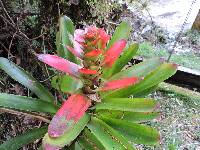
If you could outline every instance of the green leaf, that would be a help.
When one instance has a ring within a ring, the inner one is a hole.
[[[21,110],[25,111],[29,111],[42,112],[54,114],[58,109],[58,107],[57,106],[52,104],[52,103],[47,102],[40,99],[37,99],[29,97],[22,96],[10,94],[2,93],[0,93],[0,107],[3,107],[8,108]]]
[[[130,45],[124,52],[117,60],[112,66],[111,68],[106,68],[108,69],[103,70],[103,76],[104,78],[108,78],[117,73],[121,71],[124,67],[133,57],[136,53],[138,49],[138,47],[139,47],[137,43],[133,43],[135,44]]]
[[[68,75],[60,75],[62,76],[56,75],[58,76],[54,76],[52,79],[52,82],[51,83],[54,88],[65,93],[71,93],[69,94],[75,93],[78,89],[82,88],[83,84],[82,81],[76,78],[72,77]]]
[[[156,101],[151,99],[137,98],[105,98],[107,99],[103,99],[101,103],[98,103],[94,106],[96,110],[100,109],[117,110],[125,111],[140,112],[147,112],[155,110],[157,107],[157,103]]]
[[[62,136],[61,136],[57,138],[51,138],[48,134],[48,133],[44,136],[43,141],[43,148],[47,146],[48,144],[50,147],[61,148],[65,146],[65,145],[69,145],[81,132],[87,124],[90,118],[89,115],[85,114],[78,122],[78,123],[73,126],[73,128],[72,128]]]
[[[120,150],[124,150],[128,149],[129,150],[133,150],[134,148],[128,143],[127,139],[122,136],[115,130],[109,126],[101,120],[97,119],[99,118],[92,117],[91,120],[88,125],[87,125],[89,129],[97,138],[107,150],[115,149]]]
[[[116,74],[109,79],[110,80],[118,79],[122,78],[133,77],[133,76],[138,77],[144,77],[154,70],[163,63],[163,60],[159,58],[152,58],[154,59],[149,59],[145,61],[128,68],[129,69],[126,69]]]
[[[42,145],[40,145],[38,149],[39,150],[43,150]]]
[[[103,145],[101,143],[96,137],[95,135],[88,130],[88,128],[85,128],[83,132],[79,138],[78,137],[78,142],[82,147],[83,149],[90,150],[94,150],[98,149],[101,150],[105,149]]]
[[[72,38],[73,34],[74,36],[74,31],[75,29],[73,23],[70,18],[67,18],[69,17],[63,15],[63,16],[60,17],[59,22],[59,31],[56,36],[56,41],[57,51],[58,55],[72,62],[77,63],[76,57],[65,47],[67,46],[73,46],[72,41],[71,42]]]
[[[60,31],[59,30],[56,34],[56,41],[55,45],[56,43],[57,54],[61,57],[65,58],[65,53],[64,48],[62,44]]]
[[[153,119],[157,118],[161,115],[160,114],[159,112],[132,112],[126,111],[110,110],[97,110],[96,112],[98,117],[99,116],[110,118],[113,119],[118,119],[132,122],[136,122],[137,123],[149,121]]]
[[[83,150],[78,142],[73,142],[75,143],[73,143],[68,147],[62,149],[64,150]]]
[[[120,24],[116,29],[111,39],[108,44],[107,49],[109,49],[115,42],[120,40],[123,39],[127,40],[130,34],[131,28],[131,26],[126,22],[121,22]]]
[[[38,139],[42,138],[47,131],[47,127],[42,127],[40,128],[36,128],[29,131],[24,134],[18,136],[14,138],[8,140],[2,144],[0,145],[0,149],[3,150],[16,150],[24,146],[25,145],[30,143]]]
[[[154,145],[159,143],[160,136],[157,130],[148,126],[135,123],[118,119],[113,119],[105,117],[101,117],[101,118],[104,121],[113,128],[118,131],[121,135],[125,137],[131,142],[139,144]]]
[[[123,89],[112,91],[114,92],[106,93],[107,95],[103,97],[128,97],[128,96],[140,93],[140,92],[145,90],[158,84],[167,79],[176,73],[177,67],[175,64],[165,63],[164,63],[155,70],[148,75],[142,80],[137,84]]]
[[[158,85],[155,85],[155,86],[142,90],[134,94],[134,97],[145,97],[152,93],[156,91],[158,87]]]
[[[48,102],[52,102],[54,101],[54,97],[53,96],[47,89],[28,73],[18,66],[13,63],[7,59],[2,57],[0,57],[0,69],[4,70],[5,72],[15,80],[17,81],[29,89],[33,92],[41,99]]]

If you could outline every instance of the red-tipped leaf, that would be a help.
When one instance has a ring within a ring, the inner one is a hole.
[[[99,29],[99,33],[101,45],[102,50],[103,49],[105,49],[107,43],[110,39],[110,36],[106,33],[104,29]]]
[[[73,94],[75,95],[71,95],[64,103],[53,118],[48,128],[48,133],[50,137],[59,137],[61,136],[72,128],[80,119],[85,113],[85,112],[91,104],[91,101],[86,97],[79,94]]]
[[[80,68],[82,69],[79,69],[79,72],[83,74],[93,75],[97,73],[97,71],[96,70],[92,70],[84,68]]]
[[[126,45],[126,40],[123,40],[123,39],[113,44],[105,53],[105,57],[104,62],[103,61],[104,66],[109,67],[111,67],[119,56],[120,56],[121,52],[122,52]]]
[[[84,48],[80,45],[82,44],[80,44],[76,41],[74,41],[74,48],[70,47],[71,46],[66,46],[69,51],[75,56],[80,57],[78,58],[82,58],[83,54],[83,49],[81,48]]]
[[[106,91],[111,90],[124,88],[134,84],[138,82],[139,78],[135,77],[130,77],[132,78],[126,78],[118,80],[113,80],[105,83],[101,89],[100,87],[100,91]]]
[[[38,54],[38,59],[43,62],[56,69],[60,71],[62,71],[69,74],[70,75],[77,77],[79,76],[79,72],[77,71],[82,67],[65,59],[57,56],[56,55],[44,54],[40,54],[39,56]]]

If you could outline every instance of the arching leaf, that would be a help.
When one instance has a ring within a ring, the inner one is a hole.
[[[103,64],[104,66],[109,68],[112,67],[112,66],[118,58],[122,52],[126,45],[126,41],[123,39],[121,39],[121,40],[114,43],[105,53],[105,58],[103,62]]]
[[[158,105],[156,101],[151,99],[137,98],[105,98],[107,99],[103,99],[102,102],[95,105],[94,108],[98,110],[99,109],[117,110],[123,111],[140,112],[149,112],[157,109]]]
[[[40,99],[37,99],[29,97],[22,96],[10,94],[2,93],[0,93],[0,107],[15,109],[20,110],[26,111],[30,111],[41,112],[55,114],[58,109],[59,108],[55,105],[51,103],[44,101]]]
[[[53,150],[57,150],[65,146],[66,145],[72,144],[71,143],[81,132],[83,130],[90,119],[89,115],[86,114],[77,122],[78,123],[73,126],[72,127],[69,131],[65,133],[61,136],[56,138],[55,137],[53,138],[48,135],[48,133],[44,136],[43,141],[43,149],[45,150],[49,150],[49,149]]]
[[[138,77],[144,77],[153,71],[159,66],[163,63],[163,60],[159,58],[155,58],[146,60],[145,61],[128,68],[116,74],[109,79],[110,80],[118,79],[122,78],[133,77],[133,76]]]
[[[127,138],[130,142],[139,144],[154,145],[159,143],[160,137],[160,136],[157,130],[148,126],[135,123],[118,119],[113,119],[105,117],[101,117],[106,123],[116,130],[123,136]]]
[[[28,144],[38,139],[42,138],[47,131],[47,127],[43,127],[39,128],[36,128],[29,131],[24,134],[20,135],[19,135],[16,137],[12,138],[0,145],[0,149],[3,150],[14,150],[18,149],[22,147],[26,144]]]
[[[108,78],[117,73],[121,71],[133,57],[136,53],[138,49],[138,45],[137,43],[133,43],[135,44],[131,44],[128,48],[125,49],[123,53],[116,61],[111,68],[105,69],[103,71],[103,76],[104,78]]]
[[[105,148],[106,149],[110,150],[110,149],[127,150],[125,149],[132,150],[134,149],[133,146],[128,143],[128,141],[115,130],[102,121],[97,118],[93,117],[92,116],[91,120],[87,126],[89,129],[96,137],[102,144]]]
[[[75,31],[73,23],[70,18],[67,18],[69,17],[63,15],[63,16],[60,17],[59,22],[59,30],[56,36],[56,41],[57,51],[58,55],[72,62],[77,63],[77,60],[73,54],[68,50],[66,46],[73,46],[72,39],[71,41],[73,34],[74,36],[74,29]]]
[[[85,113],[85,112],[91,104],[91,101],[86,97],[79,94],[73,94],[75,95],[71,95],[64,103],[53,118],[50,123],[48,129],[48,133],[50,137],[59,137],[61,136],[65,133],[70,131],[73,127],[80,119]]]
[[[83,132],[79,138],[78,139],[78,143],[84,148],[82,149],[93,150],[97,150],[95,149],[101,150],[105,149],[104,147],[94,134],[90,132],[88,128],[85,128]]]
[[[127,88],[116,90],[112,92],[108,93],[107,92],[105,96],[104,94],[104,97],[128,97],[128,96],[136,94],[140,92],[141,91],[145,90],[158,84],[162,82],[170,77],[176,73],[177,67],[175,64],[165,63],[164,63],[155,70],[149,74],[142,80],[137,84],[132,86],[127,87]]]
[[[117,119],[133,122],[137,123],[149,121],[153,119],[159,118],[160,114],[159,112],[133,112],[127,111],[111,110],[103,109],[101,110],[97,110],[96,112],[98,117],[99,116],[105,117],[113,119]]]
[[[34,78],[28,73],[18,66],[13,63],[7,59],[2,57],[0,57],[0,69],[4,70],[5,72],[15,80],[17,81],[29,89],[33,92],[41,99],[45,101],[52,102],[54,101],[54,98],[52,94],[41,84]]]
[[[120,40],[123,39],[127,40],[130,34],[131,28],[131,26],[126,22],[121,22],[120,24],[116,29],[111,39],[108,44],[107,49],[109,49],[115,42]]]

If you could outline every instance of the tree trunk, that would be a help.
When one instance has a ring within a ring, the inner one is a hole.
[[[194,29],[200,31],[200,9],[195,20],[193,24],[192,29]]]

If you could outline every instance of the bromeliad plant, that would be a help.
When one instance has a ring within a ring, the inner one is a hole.
[[[127,23],[123,22],[118,26],[112,37],[106,33],[104,29],[98,28],[94,26],[89,26],[83,29],[75,29],[70,19],[63,15],[60,19],[59,30],[56,41],[58,55],[42,54],[37,55],[38,59],[61,72],[52,78],[52,86],[65,96],[69,96],[61,105],[59,102],[55,103],[54,96],[38,82],[21,69],[4,58],[0,58],[0,67],[15,79],[24,85],[37,95],[38,99],[0,93],[0,107],[11,108],[26,112],[43,112],[51,114],[53,117],[47,128],[40,128],[5,142],[0,147],[0,149],[6,149],[15,146],[11,149],[16,149],[23,145],[41,137],[45,134],[42,143],[41,149],[48,150],[57,150],[66,146],[72,149],[101,150],[105,149],[110,150],[112,149],[117,150],[134,149],[134,144],[142,144],[153,145],[159,143],[159,135],[158,131],[142,123],[146,122],[159,116],[158,105],[156,100],[143,97],[156,89],[157,85],[171,76],[176,72],[177,66],[174,64],[167,63],[163,60],[158,58],[148,60],[130,67],[125,66],[133,57],[136,53],[139,45],[136,43],[128,45],[126,41],[131,30],[130,26]]]

